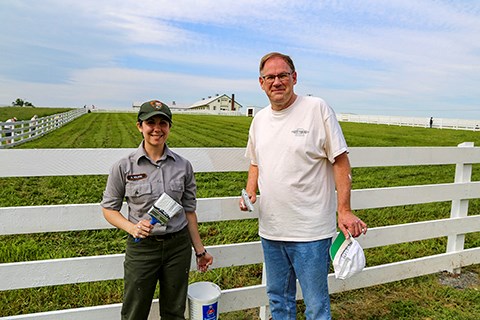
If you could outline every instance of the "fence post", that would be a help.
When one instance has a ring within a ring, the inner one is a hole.
[[[466,217],[468,214],[469,199],[457,199],[452,201],[450,218]],[[455,173],[455,183],[471,182],[472,168],[472,164],[457,163]],[[453,234],[448,236],[447,249],[447,253],[454,252],[462,251],[464,248],[465,234]],[[470,148],[474,147],[474,142],[465,142],[458,145],[459,148]],[[461,268],[450,268],[449,272],[456,274],[461,274]]]
[[[15,122],[11,122],[11,124],[13,128],[11,134],[11,136],[10,145],[14,145],[16,138],[15,140],[17,126],[16,121]]]
[[[19,139],[19,143],[21,140],[25,140],[25,135],[27,131],[28,133],[28,126],[25,121],[22,121],[21,126],[21,134]]]
[[[261,320],[266,320],[270,319],[271,315],[268,304],[267,306],[261,306],[260,309],[259,316]],[[262,272],[262,284],[266,284],[266,272],[265,263],[263,263]]]

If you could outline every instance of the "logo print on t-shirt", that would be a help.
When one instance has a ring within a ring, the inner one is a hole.
[[[302,137],[308,134],[309,132],[309,131],[302,128],[298,128],[292,131],[292,134],[293,132],[295,136]]]

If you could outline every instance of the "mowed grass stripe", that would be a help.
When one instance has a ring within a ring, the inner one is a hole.
[[[18,148],[132,148],[137,147],[142,138],[136,126],[136,113],[89,113],[54,131],[37,140],[20,145]],[[170,147],[240,147],[245,146],[248,135],[248,128],[252,118],[192,115],[174,115],[174,121],[168,142]],[[228,118],[227,122],[222,118]]]
[[[201,115],[194,116],[188,115],[174,115],[174,123],[169,141],[171,146],[175,146],[194,147],[200,145],[207,147],[225,147],[223,146],[240,147],[245,146],[248,136],[248,128],[252,118],[234,117],[229,117]]]

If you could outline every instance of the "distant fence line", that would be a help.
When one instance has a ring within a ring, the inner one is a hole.
[[[343,122],[348,122],[390,125],[420,127],[428,128],[430,125],[430,117],[413,117],[391,116],[368,115],[346,114],[341,114],[337,114],[338,121]],[[467,130],[476,131],[480,131],[480,120],[455,119],[441,118],[433,118],[432,128],[443,129]]]
[[[32,140],[42,136],[60,127],[86,113],[87,113],[87,109],[83,108],[79,108],[66,112],[38,118],[35,121],[31,120],[21,120],[13,122],[0,122],[0,149],[9,148]],[[7,132],[12,132],[11,136],[6,135]],[[14,128],[10,130],[10,126]]]
[[[211,115],[234,116],[245,116],[245,113],[238,111],[214,110],[216,111],[210,110],[199,110],[181,109],[171,108],[172,114],[183,114],[206,115]],[[91,111],[95,113],[136,113],[140,110],[137,108],[133,108],[131,109],[92,109]]]

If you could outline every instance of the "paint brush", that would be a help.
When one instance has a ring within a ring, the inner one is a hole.
[[[184,208],[179,204],[167,194],[163,193],[160,197],[149,210],[147,213],[150,215],[151,219],[150,223],[153,225],[159,223],[162,225],[166,225],[170,219],[174,217],[178,213]],[[135,242],[141,241],[141,238],[135,238]]]

